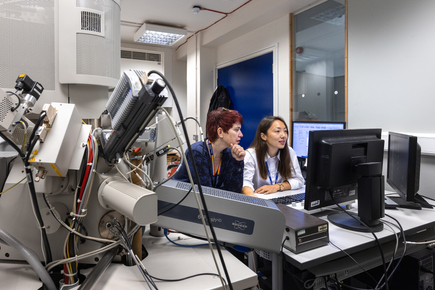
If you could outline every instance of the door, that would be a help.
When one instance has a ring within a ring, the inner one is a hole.
[[[273,115],[273,51],[265,54],[225,67],[218,69],[217,75],[218,77],[218,85],[222,85],[227,88],[234,105],[232,109],[237,110],[243,117],[242,131],[243,135],[240,145],[246,150],[253,140],[258,125],[262,118],[266,116]]]

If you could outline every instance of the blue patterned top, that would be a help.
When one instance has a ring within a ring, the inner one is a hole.
[[[220,170],[220,174],[217,179],[215,188],[226,190],[238,193],[241,193],[243,182],[243,175],[244,161],[238,161],[232,157],[231,150],[229,147],[222,151],[222,161]],[[206,141],[200,141],[191,145],[194,157],[194,159],[198,172],[201,186],[213,187],[213,181],[212,164]],[[182,166],[178,172],[174,175],[173,179],[185,182],[190,182],[188,176],[186,166],[186,162],[183,162]],[[187,149],[185,153],[194,182],[196,183],[196,178],[195,178],[192,164],[189,152]]]

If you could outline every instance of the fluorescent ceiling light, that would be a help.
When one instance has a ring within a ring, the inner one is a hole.
[[[163,45],[170,46],[179,40],[187,34],[187,30],[181,28],[177,28],[165,26],[144,23],[139,30],[135,33],[134,37],[134,41],[144,43]]]

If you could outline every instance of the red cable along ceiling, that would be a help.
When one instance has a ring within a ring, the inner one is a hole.
[[[178,50],[182,45],[186,44],[189,39],[198,33],[207,29],[224,19],[229,15],[233,13],[253,0],[250,0],[246,2],[232,11],[228,13],[210,9],[206,8],[200,7],[200,10],[203,10],[217,13],[222,14],[226,15],[225,16],[213,23],[207,27],[197,31],[186,39],[186,41],[177,47],[176,50]]]

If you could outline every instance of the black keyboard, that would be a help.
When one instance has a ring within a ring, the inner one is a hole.
[[[270,200],[277,204],[282,204],[287,205],[292,203],[293,202],[300,202],[304,200],[305,198],[305,193],[301,193],[299,194],[291,195],[275,198],[274,198]]]

